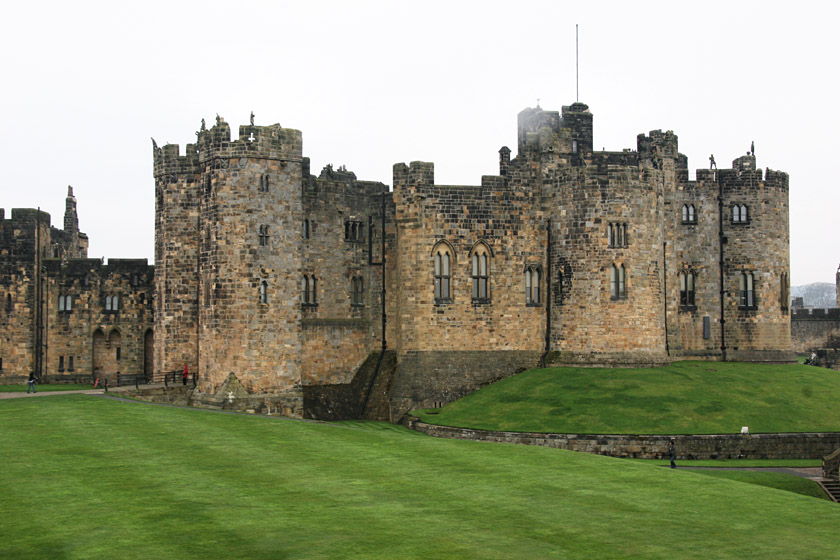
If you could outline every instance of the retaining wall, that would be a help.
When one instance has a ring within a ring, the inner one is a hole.
[[[668,444],[671,439],[675,439],[678,459],[722,459],[737,458],[760,459],[787,459],[822,458],[840,448],[840,433],[809,433],[694,435],[604,435],[582,434],[556,434],[521,432],[490,431],[432,425],[421,421],[414,417],[406,416],[402,422],[409,428],[436,437],[542,446],[617,457],[651,459],[668,458]]]

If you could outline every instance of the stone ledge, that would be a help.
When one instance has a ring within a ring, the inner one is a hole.
[[[668,444],[671,439],[675,440],[678,455],[678,459],[732,459],[736,458],[755,459],[813,459],[825,457],[840,447],[840,432],[813,433],[682,435],[567,434],[495,431],[440,426],[422,422],[418,418],[406,415],[401,422],[411,429],[436,437],[528,445],[535,445],[624,458],[663,459],[668,458]]]

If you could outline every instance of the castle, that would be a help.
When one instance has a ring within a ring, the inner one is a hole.
[[[102,259],[87,259],[88,237],[79,228],[75,198],[72,187],[68,187],[63,230],[52,226],[50,214],[36,209],[12,209],[10,218],[6,219],[4,210],[0,208],[0,296],[2,303],[0,315],[0,383],[22,383],[33,371],[41,380],[91,382],[94,378],[113,379],[119,374],[152,373],[154,269],[145,259],[110,259],[106,265]]]
[[[517,156],[501,147],[498,175],[483,176],[478,186],[435,185],[433,163],[396,164],[393,170],[393,192],[383,184],[358,180],[352,172],[327,166],[317,177],[311,174],[300,131],[273,126],[241,125],[238,139],[231,140],[229,125],[220,118],[181,154],[177,145],[153,146],[156,191],[155,368],[168,371],[187,365],[202,373],[193,401],[326,418],[365,415],[395,419],[411,408],[438,406],[487,383],[538,364],[655,365],[686,358],[790,362],[788,175],[781,172],[757,169],[754,153],[736,158],[731,169],[702,169],[692,181],[674,133],[657,131],[637,137],[637,150],[593,151],[593,117],[586,105],[576,102],[559,112],[533,108],[519,113]]]
[[[146,322],[152,313],[138,313],[132,332],[155,333],[131,358],[138,372],[153,352],[155,372],[188,369],[200,373],[190,400],[195,404],[322,418],[398,418],[411,408],[440,406],[490,382],[537,365],[658,365],[681,359],[792,362],[789,298],[788,174],[757,168],[754,152],[734,159],[731,169],[698,169],[692,181],[675,134],[657,130],[638,136],[636,150],[593,151],[593,117],[586,104],[574,103],[558,112],[529,107],[518,115],[517,157],[501,147],[498,175],[483,176],[479,186],[435,185],[433,163],[395,164],[392,190],[380,182],[361,181],[349,170],[327,166],[315,177],[303,152],[301,131],[274,126],[243,125],[233,141],[229,125],[220,117],[181,153],[178,145],[153,146],[155,189],[155,268],[136,263],[142,286],[154,276],[152,330]],[[79,276],[59,258],[52,266],[68,288],[81,289]],[[95,367],[95,340],[84,368]],[[16,372],[28,369],[24,359],[16,361]],[[91,318],[90,329],[109,330]],[[125,295],[140,286],[119,285]],[[113,269],[108,277],[131,278]]]

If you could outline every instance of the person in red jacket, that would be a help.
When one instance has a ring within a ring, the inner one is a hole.
[[[188,376],[188,368],[186,364],[184,366],[182,377],[183,385],[185,385],[186,387]]]

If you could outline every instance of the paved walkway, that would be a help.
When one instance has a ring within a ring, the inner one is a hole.
[[[744,471],[767,472],[774,472],[812,479],[822,479],[822,467],[703,467],[681,466],[678,465],[677,469],[690,470],[729,470]]]
[[[104,389],[95,389],[93,390],[81,390],[59,391],[39,390],[35,393],[17,392],[0,392],[0,399],[23,398],[31,398],[45,396],[50,396],[68,394],[104,394]]]

